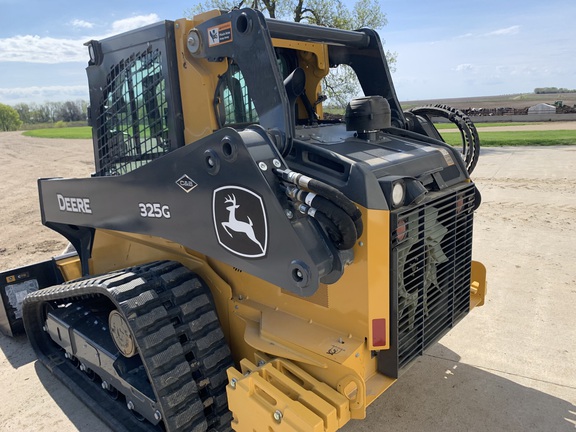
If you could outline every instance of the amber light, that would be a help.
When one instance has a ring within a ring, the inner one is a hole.
[[[456,214],[460,214],[462,211],[464,207],[464,197],[461,193],[460,195],[458,195],[456,203]]]
[[[381,318],[379,319],[372,319],[372,344],[374,347],[381,346],[386,346],[386,319]]]
[[[400,242],[404,240],[406,236],[407,232],[407,225],[404,219],[399,219],[397,225],[396,231],[398,242]]]

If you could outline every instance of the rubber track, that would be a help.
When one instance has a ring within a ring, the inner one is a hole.
[[[95,296],[106,297],[125,318],[130,327],[161,411],[164,425],[168,432],[201,431],[229,431],[232,414],[228,411],[225,389],[227,382],[226,369],[233,365],[229,349],[224,339],[208,288],[196,275],[178,263],[166,261],[148,264],[100,276],[92,277],[37,291],[26,298],[23,304],[24,325],[31,343],[39,359],[106,423],[115,431],[162,430],[147,422],[139,422],[122,404],[112,401],[96,383],[92,382],[69,361],[64,359],[62,351],[42,329],[45,319],[45,302],[65,303],[90,301]]]

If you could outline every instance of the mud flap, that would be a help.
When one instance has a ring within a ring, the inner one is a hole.
[[[54,285],[64,282],[62,275],[57,266],[55,258],[46,261],[23,267],[9,270],[0,273],[0,330],[4,335],[13,336],[24,333],[24,329],[22,319],[22,303],[27,294]]]

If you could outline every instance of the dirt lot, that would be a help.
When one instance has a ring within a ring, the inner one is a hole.
[[[344,431],[543,431],[574,431],[576,427],[576,220],[576,148],[568,147],[486,149],[473,176],[483,195],[483,203],[476,215],[475,238],[475,259],[484,262],[488,270],[489,298],[485,306],[472,312],[466,319],[434,346],[387,392],[370,407],[367,421],[347,424]],[[59,236],[41,225],[35,180],[40,177],[85,177],[92,171],[92,149],[89,140],[42,140],[23,137],[17,133],[0,133],[0,270],[49,258],[62,250],[66,244]],[[103,425],[36,361],[24,336],[13,339],[0,335],[1,431],[108,431]]]
[[[519,109],[526,108],[541,103],[553,104],[557,101],[562,101],[564,106],[568,107],[572,107],[576,105],[576,93],[562,93],[540,94],[527,93],[525,94],[519,94],[458,98],[451,99],[449,98],[444,98],[440,100],[428,100],[410,101],[402,102],[403,107],[413,107],[439,103],[446,104],[459,109],[466,109],[471,107],[488,109],[493,108],[509,107]]]

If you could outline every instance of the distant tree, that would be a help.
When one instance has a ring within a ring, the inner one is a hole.
[[[32,123],[32,115],[29,104],[24,103],[19,103],[13,106],[13,107],[17,112],[21,121],[25,124],[28,124]]]
[[[10,106],[2,104],[0,104],[0,131],[13,131],[18,130],[22,123],[16,110]]]
[[[535,88],[534,91],[535,94],[546,94],[565,93],[576,93],[576,89],[559,88],[555,87],[545,87],[541,88]]]
[[[62,104],[58,113],[57,114],[57,120],[61,120],[65,122],[79,121],[85,118],[84,114],[82,110],[82,106],[81,101],[71,102],[73,101],[67,101]]]
[[[236,8],[248,7],[260,10],[269,17],[348,30],[353,30],[365,27],[379,30],[387,24],[386,16],[377,0],[357,0],[352,9],[347,8],[341,0],[257,0],[245,1],[207,0],[187,11],[192,15],[212,9],[229,10]],[[344,107],[349,100],[360,92],[354,72],[351,68],[341,66],[332,70],[330,74],[325,78],[323,88],[332,104]],[[386,56],[390,68],[393,72],[398,53],[387,51]]]

